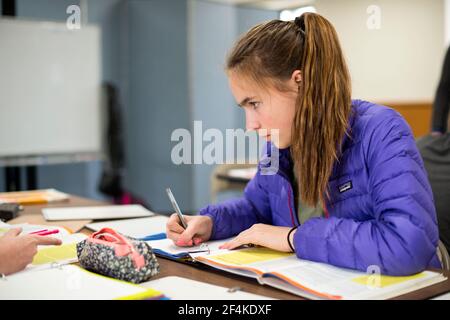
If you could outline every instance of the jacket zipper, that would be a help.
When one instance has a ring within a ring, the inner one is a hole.
[[[297,219],[297,225],[295,222],[294,217],[297,216],[293,214],[292,204],[293,200],[291,200],[291,193],[293,197],[293,192],[292,187],[289,183],[289,189],[290,189],[288,193],[288,203],[291,216],[291,218],[293,226],[298,226],[301,224],[298,221],[298,216]]]
[[[293,226],[300,226],[300,223],[298,219],[298,214],[296,215],[293,214],[293,210],[292,206],[293,202],[292,197],[293,199],[293,189],[291,183],[285,174],[280,170],[278,170],[279,174],[287,183],[289,187],[288,198],[288,206],[290,211],[291,219]],[[325,203],[323,209],[325,217],[325,218],[329,219],[329,213],[326,205]]]
[[[288,194],[288,205],[290,212],[292,225],[293,227],[301,225],[299,224],[298,218],[293,212],[293,189],[291,184],[289,180],[280,169],[278,171],[280,176],[286,181],[289,187]]]

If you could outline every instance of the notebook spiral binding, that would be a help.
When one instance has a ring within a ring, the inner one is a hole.
[[[211,253],[211,249],[210,249],[208,244],[207,243],[203,243],[202,245],[201,243],[199,250],[189,251],[186,253],[195,253],[206,252],[207,255],[210,255]]]

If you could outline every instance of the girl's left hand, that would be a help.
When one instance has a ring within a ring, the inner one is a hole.
[[[228,249],[230,250],[247,244],[251,244],[266,247],[277,251],[286,252],[292,252],[287,241],[287,236],[291,228],[292,227],[285,227],[275,226],[264,224],[256,224],[248,229],[242,232],[237,236],[233,239],[219,247],[222,249]],[[292,240],[294,232],[291,232],[291,244]]]

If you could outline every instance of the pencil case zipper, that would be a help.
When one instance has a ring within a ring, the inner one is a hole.
[[[100,244],[114,248],[114,252],[116,256],[121,257],[126,256],[130,256],[136,269],[140,269],[145,266],[145,260],[143,256],[139,253],[131,242],[127,239],[113,230],[109,228],[103,228],[97,232],[93,233],[87,240],[92,243]],[[104,240],[100,238],[106,238]]]

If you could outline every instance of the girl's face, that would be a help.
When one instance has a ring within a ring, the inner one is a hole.
[[[231,71],[228,73],[229,79],[229,84],[233,95],[238,105],[244,109],[246,118],[246,129],[257,131],[259,136],[266,138],[269,142],[271,139],[271,130],[278,129],[279,135],[278,139],[274,138],[273,141],[278,148],[282,149],[290,146],[291,142],[291,131],[295,113],[295,105],[298,93],[298,87],[301,80],[301,72],[297,70],[292,74],[292,78],[284,83],[287,90],[282,92],[272,87],[264,88],[252,82],[246,77],[241,77],[235,72]]]

